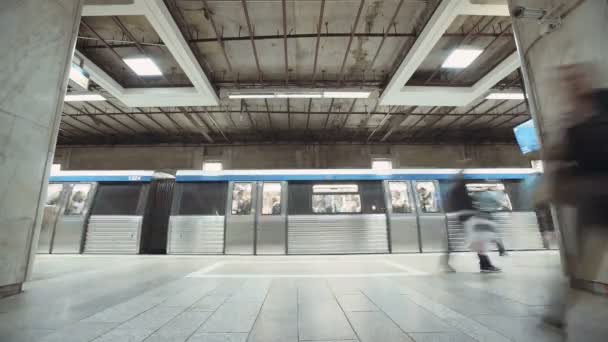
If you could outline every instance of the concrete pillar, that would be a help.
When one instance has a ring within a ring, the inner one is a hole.
[[[593,65],[596,87],[608,87],[608,63],[605,59],[608,53],[608,0],[586,0],[582,1],[508,0],[512,13],[519,6],[531,9],[544,9],[549,12],[541,21],[530,18],[513,18],[514,27],[518,48],[522,61],[522,69],[530,103],[530,109],[535,120],[541,141],[547,141],[547,133],[559,125],[558,115],[563,112],[564,105],[561,101],[564,97],[557,87],[555,67],[566,64],[589,63]],[[591,290],[601,288],[605,292],[604,284],[608,284],[608,237],[605,228],[597,231],[590,230],[585,236],[591,237],[593,243],[579,251],[582,241],[577,241],[582,235],[576,234],[573,228],[570,210],[559,210],[557,215],[560,219],[559,226],[562,231],[563,242],[562,251],[562,260],[575,283]],[[524,16],[530,17],[533,12],[524,12]],[[599,263],[599,267],[587,267]],[[562,16],[561,20],[556,20],[558,15]]]
[[[62,111],[63,99],[67,86],[67,77],[76,41],[83,0],[2,0],[0,4],[0,109],[0,296],[17,293],[26,279],[33,260],[42,211],[40,205],[45,195],[48,175],[51,165]]]

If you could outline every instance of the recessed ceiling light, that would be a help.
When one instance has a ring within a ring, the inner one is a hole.
[[[460,48],[454,50],[442,64],[442,68],[449,68],[462,69],[468,67],[483,51],[482,49],[468,48]]]
[[[88,102],[101,101],[106,101],[106,98],[99,94],[91,93],[89,94],[68,94],[64,97],[64,101],[67,102],[73,102],[84,101]]]
[[[127,58],[123,60],[137,75],[142,76],[162,76],[162,72],[155,63],[151,59],[146,57],[140,58]]]
[[[326,98],[367,98],[369,97],[371,93],[369,92],[343,91],[327,91],[322,94]]]
[[[277,93],[275,94],[276,98],[321,98],[323,94],[319,93]]]
[[[496,92],[489,94],[486,98],[486,99],[491,100],[523,100],[525,99],[525,95],[523,93],[519,92]]]

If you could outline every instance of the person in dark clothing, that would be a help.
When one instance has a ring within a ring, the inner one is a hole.
[[[496,240],[494,228],[494,224],[488,217],[484,215],[475,208],[474,202],[467,189],[462,170],[456,177],[448,195],[448,205],[450,209],[450,216],[456,216],[459,221],[465,228],[466,235],[472,249],[477,252],[479,260],[480,270],[483,272],[498,272],[501,270],[492,264],[486,250],[488,242]],[[443,261],[444,267],[451,272],[453,269],[449,264],[450,253],[449,238],[448,240],[448,251]]]
[[[608,212],[605,208],[608,200],[608,89],[594,89],[590,80],[592,73],[584,64],[559,67],[560,84],[565,95],[569,97],[569,107],[562,114],[558,121],[561,125],[561,129],[547,132],[543,148],[543,158],[546,166],[544,179],[537,189],[537,205],[546,205],[550,203],[569,206],[576,209],[576,217],[573,227],[560,227],[573,231],[576,240],[575,249],[569,248],[564,252],[567,275],[573,280],[583,274],[588,279],[596,279],[601,268],[602,258],[597,255],[608,250]],[[572,299],[562,298],[559,312],[555,315],[547,314],[544,318],[545,323],[558,327],[564,327],[566,311],[576,303]],[[556,296],[562,293],[556,290]]]

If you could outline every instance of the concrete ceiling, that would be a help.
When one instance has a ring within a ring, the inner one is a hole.
[[[303,0],[293,1],[271,0],[146,0],[133,0],[110,6],[97,0],[86,4],[76,51],[92,76],[95,90],[105,95],[108,102],[66,102],[59,144],[247,143],[274,142],[453,143],[513,142],[512,127],[529,118],[524,101],[484,100],[489,88],[519,88],[521,83],[517,68],[512,65],[472,98],[459,97],[453,105],[430,101],[411,102],[397,92],[409,87],[452,92],[446,98],[466,89],[472,89],[482,81],[497,75],[497,67],[514,55],[515,47],[508,16],[504,16],[504,7],[467,7],[437,28],[431,27],[448,5],[459,6],[469,0]],[[224,95],[231,90],[268,89],[341,88],[372,90],[369,99],[263,99],[231,100]],[[441,69],[440,65],[453,48],[468,45],[484,48],[484,53],[468,68],[458,72]],[[140,54],[155,59],[165,75],[160,78],[137,77],[120,59]],[[440,29],[437,41],[431,45],[409,78],[400,78],[399,72],[430,29]],[[393,83],[398,89],[389,89]]]

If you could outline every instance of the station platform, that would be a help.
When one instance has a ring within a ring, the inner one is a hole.
[[[457,273],[442,273],[438,267],[440,254],[329,256],[138,256],[45,255],[37,257],[33,276],[22,294],[0,300],[0,341],[44,341],[147,342],[170,341],[176,342],[313,341],[415,341],[419,342],[520,341],[565,341],[602,341],[606,341],[608,329],[604,323],[608,318],[608,299],[577,291],[577,304],[568,314],[567,334],[542,323],[541,316],[555,303],[552,293],[565,285],[556,251],[514,252],[505,258],[492,255],[494,262],[503,268],[502,274],[482,274],[478,273],[476,255],[469,253],[456,253],[451,259]]]

